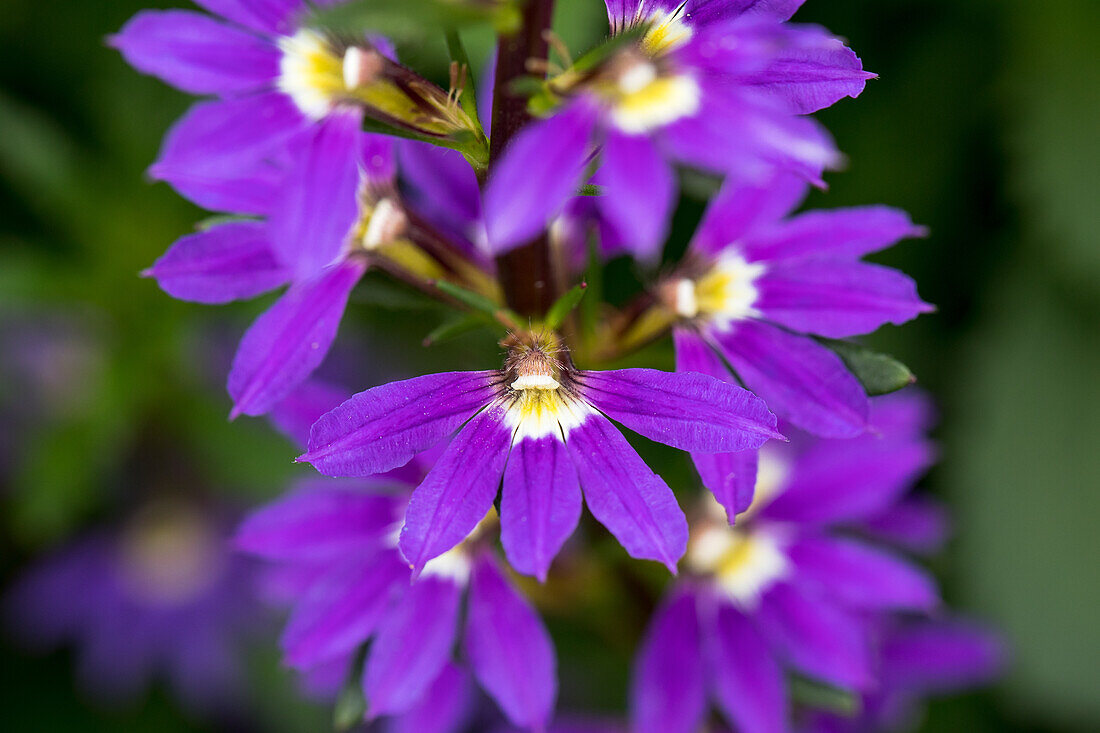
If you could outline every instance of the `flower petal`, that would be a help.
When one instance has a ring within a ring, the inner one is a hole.
[[[417,205],[418,211],[422,211],[434,221],[442,223],[468,236],[469,229],[481,219],[481,195],[476,175],[468,162],[456,151],[418,141],[402,140],[397,143],[402,176],[411,188],[410,197]]]
[[[372,635],[394,595],[403,589],[408,577],[408,570],[395,551],[388,551],[375,554],[359,555],[345,560],[331,569],[314,583],[296,605],[280,640],[287,664],[296,668],[305,669],[353,650]]]
[[[793,114],[810,114],[826,107],[845,97],[856,98],[862,92],[868,79],[875,78],[875,74],[864,71],[859,57],[838,39],[830,36],[822,29],[800,28],[787,31],[795,34],[766,69],[746,75],[740,81],[768,91],[783,99]]]
[[[860,690],[867,688],[873,681],[871,670],[871,656],[866,632],[857,619],[818,595],[799,589],[788,583],[777,583],[763,595],[757,615],[761,630],[782,652],[790,663],[806,674],[838,686]]]
[[[801,214],[765,231],[759,231],[746,239],[740,249],[749,260],[852,259],[889,247],[903,238],[924,236],[927,230],[913,224],[907,212],[885,206],[868,206],[822,211],[812,211]]]
[[[273,245],[281,260],[300,278],[310,277],[339,256],[358,214],[358,200],[360,147],[364,139],[359,131],[361,113],[349,111],[330,114],[313,129],[312,136],[290,169],[278,206],[269,219]]]
[[[194,302],[215,304],[250,298],[286,283],[290,276],[274,257],[264,224],[257,222],[230,222],[184,237],[171,246],[143,275],[155,278],[162,289],[175,298]]]
[[[767,644],[749,619],[728,603],[718,603],[705,646],[708,671],[713,697],[727,718],[743,733],[782,733],[788,730],[786,684],[782,670]]]
[[[308,446],[311,427],[323,415],[343,402],[349,397],[347,391],[316,379],[307,379],[271,409],[268,415],[269,421],[285,435],[302,447]]]
[[[688,372],[670,372],[636,368],[619,370],[580,372],[583,396],[606,415],[648,438],[684,450],[712,453],[735,451],[758,448],[769,439],[783,437],[775,431],[776,420],[761,400],[742,388],[707,375]]]
[[[468,721],[475,696],[469,673],[448,661],[416,705],[406,712],[389,719],[385,733],[460,733]]]
[[[925,497],[907,497],[893,504],[882,512],[872,515],[861,522],[861,528],[876,539],[894,545],[910,552],[931,554],[941,549],[948,536],[950,522],[945,508],[941,503]]]
[[[368,657],[364,679],[364,689],[368,705],[368,718],[407,712],[416,704],[450,659],[456,631],[461,591],[456,583],[446,578],[430,576],[413,583],[399,603],[395,604],[380,625]]]
[[[805,534],[787,547],[787,554],[794,565],[802,583],[851,607],[872,610],[897,610],[932,611],[940,602],[935,583],[929,575],[911,563],[883,551],[853,540]]]
[[[464,645],[474,675],[483,688],[489,693],[514,725],[536,730],[544,730],[552,711],[557,690],[556,663],[552,641],[539,616],[527,601],[509,583],[488,552],[483,552],[475,561],[470,582]]]
[[[810,188],[802,178],[790,173],[778,173],[771,176],[763,183],[738,177],[730,177],[711,201],[692,240],[691,248],[706,254],[717,255],[736,244],[740,250],[742,240],[751,241],[751,235],[755,232],[773,225],[799,205]]]
[[[560,438],[552,435],[534,439],[522,439],[514,442],[504,476],[501,506],[501,540],[509,562],[518,572],[535,576],[544,582],[552,560],[576,527],[581,513],[582,498],[577,473]]]
[[[755,283],[760,292],[755,306],[768,320],[795,331],[835,338],[843,338],[870,333],[886,323],[901,324],[934,309],[918,297],[915,284],[911,278],[893,269],[863,262],[827,262],[814,261],[779,265],[768,269]]]
[[[1004,664],[1006,655],[1003,641],[989,630],[967,621],[953,620],[936,620],[915,623],[895,631],[883,643],[881,652],[884,684],[918,694],[956,691],[963,688],[986,683],[999,673]]]
[[[320,365],[335,337],[350,293],[365,271],[366,265],[362,260],[347,260],[322,271],[316,278],[293,286],[266,312],[257,319],[244,335],[234,360],[228,381],[228,390],[234,402],[231,418],[240,414],[257,415],[264,414],[294,389]]]
[[[669,218],[676,194],[676,184],[671,169],[648,137],[628,135],[610,128],[603,144],[599,173],[602,195],[597,198],[597,205],[602,214],[616,231],[634,257],[652,263],[659,259],[669,224]]]
[[[757,476],[758,454],[757,450],[747,450],[739,452],[714,454],[692,453],[691,457],[703,483],[713,494],[715,498],[723,507],[731,524],[735,523],[735,516],[747,510],[752,503]]]
[[[128,63],[141,72],[155,76],[184,91],[196,94],[232,94],[256,90],[274,82],[279,72],[279,51],[273,43],[200,13],[180,10],[153,11],[147,10],[138,13],[108,42],[120,51]]]
[[[637,655],[631,688],[630,713],[631,729],[637,733],[691,733],[698,729],[706,709],[706,698],[702,652],[695,597],[690,591],[675,589],[654,613]]]
[[[806,431],[825,437],[854,437],[867,428],[868,400],[862,386],[848,370],[837,355],[807,337],[789,333],[769,324],[753,320],[745,320],[734,323],[729,331],[711,331],[725,356],[746,386],[763,399],[770,409]]]
[[[582,101],[549,118],[528,125],[509,143],[500,161],[496,164],[485,189],[483,203],[490,250],[495,254],[500,254],[524,243],[542,231],[553,216],[561,210],[578,185],[588,153],[588,143],[595,121],[595,112]]]
[[[604,417],[591,413],[583,423],[569,432],[567,447],[578,473],[586,502],[593,515],[616,537],[632,557],[661,561],[675,574],[676,563],[686,550],[687,524],[683,513],[666,483],[649,468],[616,428]]]
[[[471,419],[459,432],[411,497],[399,541],[400,551],[418,574],[428,561],[447,551],[467,537],[493,504],[507,460],[513,431],[505,424],[503,411],[498,406],[492,406]]]
[[[247,28],[263,33],[290,35],[294,13],[303,7],[302,0],[195,0],[196,4],[224,18]]]
[[[455,430],[492,399],[494,372],[454,372],[428,375],[383,385],[357,394],[319,419],[312,429],[308,452],[298,459],[310,463],[321,473],[332,476],[367,476],[393,469],[408,463],[416,454],[432,446]]]

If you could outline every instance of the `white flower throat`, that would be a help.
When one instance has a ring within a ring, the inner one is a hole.
[[[506,420],[514,432],[513,442],[524,439],[535,439],[550,435],[565,439],[570,431],[581,424],[593,409],[560,383],[561,369],[554,359],[546,354],[538,347],[518,359],[504,399]]]
[[[683,278],[675,282],[672,294],[674,311],[683,318],[706,318],[720,328],[728,328],[732,322],[759,315],[755,305],[760,295],[755,281],[767,270],[763,263],[751,263],[735,252],[726,252],[703,275],[695,279]]]

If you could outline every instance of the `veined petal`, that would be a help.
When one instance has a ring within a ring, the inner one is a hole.
[[[430,576],[413,583],[401,601],[393,606],[380,625],[368,657],[364,679],[364,690],[368,705],[368,718],[407,712],[416,704],[450,659],[456,631],[461,590],[452,579]]]
[[[535,576],[544,582],[552,560],[575,529],[581,513],[582,497],[576,471],[560,438],[550,435],[538,438],[517,440],[513,445],[504,476],[501,506],[501,540],[510,564],[519,572]]]
[[[691,3],[693,23],[698,25],[707,24],[743,16],[759,15],[772,19],[782,21],[788,20],[802,4],[806,0],[702,0]]]
[[[215,304],[250,298],[288,282],[289,274],[277,261],[272,251],[265,226],[258,222],[230,222],[184,237],[171,246],[143,275],[155,278],[162,289],[175,298],[194,302]]]
[[[810,114],[826,107],[845,97],[855,98],[862,92],[868,79],[875,78],[875,74],[864,71],[859,57],[838,39],[830,36],[823,29],[800,28],[788,30],[788,34],[796,33],[767,68],[741,78],[742,83],[754,85],[775,94],[785,102],[793,114]]]
[[[893,269],[863,262],[832,262],[809,261],[789,264],[785,263],[770,267],[754,282],[760,292],[755,307],[769,320],[792,330],[834,338],[842,338],[870,333],[886,323],[901,324],[934,309],[918,297],[915,283],[911,278]]]
[[[781,582],[775,585],[762,597],[757,616],[761,629],[770,641],[780,649],[790,663],[804,673],[841,687],[863,690],[873,683],[870,651],[867,636],[858,619],[817,594],[811,594],[788,583]]]
[[[780,172],[773,175],[764,183],[731,177],[711,201],[692,240],[692,248],[704,254],[717,255],[728,247],[739,245],[744,240],[750,241],[753,233],[772,225],[791,212],[805,197],[809,187],[805,180],[793,174]],[[745,252],[746,256],[752,257],[752,250]]]
[[[109,39],[110,44],[119,50],[129,64],[141,72],[155,76],[184,91],[196,94],[232,94],[256,90],[273,83],[278,74],[279,52],[274,44],[245,31],[225,24],[201,13],[179,10],[154,11],[146,10],[138,13],[115,35]]]
[[[267,34],[287,34],[292,28],[293,15],[304,6],[302,0],[195,0],[196,4],[226,19],[252,30]]]
[[[752,503],[757,476],[758,454],[757,450],[746,450],[737,452],[714,454],[692,453],[691,457],[703,483],[712,493],[725,510],[730,523],[734,523],[736,515],[747,510]]]
[[[312,430],[308,452],[298,460],[311,463],[321,473],[332,476],[368,476],[402,466],[420,452],[429,448],[456,429],[492,399],[494,372],[483,371],[433,374],[383,385],[357,394],[319,419]]]
[[[743,733],[782,733],[788,730],[786,684],[781,668],[765,641],[748,618],[730,604],[718,602],[704,645],[712,695],[727,718]]]
[[[631,556],[641,559],[651,559],[664,563],[674,574],[677,562],[686,550],[687,524],[683,513],[666,483],[648,467],[616,428],[604,417],[594,413],[588,415],[584,422],[570,431],[566,446],[578,472],[586,503],[593,515],[616,537]]]
[[[552,711],[557,690],[556,661],[552,641],[536,611],[509,583],[488,552],[484,552],[475,560],[470,582],[464,643],[473,673],[483,688],[491,695],[514,725],[535,730],[544,730]]]
[[[938,605],[939,597],[934,581],[923,570],[900,558],[857,541],[805,534],[787,548],[788,556],[795,566],[802,582],[852,607],[873,610],[901,610],[930,611]]]
[[[760,396],[773,411],[809,432],[826,437],[853,437],[863,432],[867,427],[868,401],[862,386],[848,370],[837,355],[807,337],[789,333],[769,324],[752,320],[743,320],[735,323],[728,332],[711,331],[724,354],[746,386]]]
[[[406,712],[389,719],[386,733],[458,733],[463,730],[475,699],[473,687],[468,672],[448,661],[418,702]]]
[[[293,164],[283,187],[283,197],[269,219],[273,245],[281,260],[300,278],[309,277],[328,265],[341,254],[350,230],[358,214],[358,200],[360,147],[363,141],[359,128],[362,113],[356,111],[333,112],[315,126],[308,144],[303,146],[300,157]]]
[[[322,271],[315,279],[293,286],[266,312],[257,319],[245,334],[234,360],[228,382],[228,390],[234,402],[232,417],[242,414],[263,415],[302,382],[323,360],[336,334],[350,293],[365,271],[366,265],[362,260],[347,260]]]
[[[239,527],[234,538],[234,545],[242,551],[271,560],[317,561],[337,558],[344,554],[371,548],[381,541],[400,516],[400,507],[404,502],[400,494],[368,493],[362,481],[324,479],[309,484],[249,514]]]
[[[578,185],[588,153],[588,144],[595,122],[595,111],[582,100],[549,118],[528,125],[510,141],[501,160],[496,164],[485,189],[483,205],[490,250],[495,254],[500,254],[526,242],[541,231],[572,195]]]
[[[311,427],[323,415],[343,402],[349,397],[347,391],[316,379],[307,379],[288,395],[276,404],[268,414],[269,421],[285,435],[302,447],[308,446]]]
[[[497,406],[491,406],[470,420],[459,432],[411,497],[399,541],[400,550],[416,573],[420,572],[428,561],[442,554],[466,538],[490,508],[496,496],[507,459],[513,431],[506,425],[503,410]]]
[[[742,388],[707,375],[687,372],[668,372],[637,368],[633,369],[581,372],[584,397],[606,415],[648,438],[685,450],[712,453],[756,449],[771,438],[782,438],[775,430],[776,420],[761,400]]]
[[[811,211],[799,215],[745,239],[741,251],[749,260],[853,259],[891,246],[902,238],[923,236],[926,232],[922,227],[915,226],[906,212],[886,206],[867,206],[832,210]]]
[[[337,656],[350,652],[371,636],[396,592],[402,591],[408,579],[408,570],[393,550],[348,559],[337,565],[316,581],[296,605],[281,638],[286,663],[297,668],[305,669]]]
[[[637,655],[631,689],[630,717],[633,731],[640,733],[691,733],[698,729],[706,709],[703,656],[694,594],[687,590],[674,590],[655,612]]]
[[[608,129],[603,146],[599,173],[603,194],[595,200],[603,215],[620,236],[626,247],[634,257],[652,263],[659,259],[669,225],[669,219],[676,192],[676,184],[671,169],[653,143],[645,136],[628,135],[614,129]]]

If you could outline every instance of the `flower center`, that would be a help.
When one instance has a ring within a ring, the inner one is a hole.
[[[277,87],[290,97],[304,114],[314,119],[319,119],[325,116],[346,90],[343,59],[323,35],[313,30],[301,29],[294,35],[280,39],[279,44],[282,54]]]
[[[658,10],[649,15],[648,28],[641,40],[640,45],[647,54],[654,58],[662,56],[686,44],[690,39],[693,33],[692,27],[683,21],[683,13],[686,3],[683,3],[674,10],[665,12]]]
[[[436,576],[449,579],[460,585],[466,585],[471,571],[473,552],[474,548],[480,539],[496,529],[499,524],[499,517],[495,508],[491,508],[464,540],[453,548],[429,561],[423,568],[421,577]]]
[[[761,527],[749,529],[734,528],[719,522],[705,524],[692,538],[687,551],[687,563],[693,571],[712,576],[717,586],[742,608],[749,609],[755,608],[764,592],[788,573],[789,566],[780,536]]]
[[[572,429],[580,425],[592,409],[561,383],[563,370],[561,365],[539,345],[525,348],[522,354],[512,357],[507,372],[510,378],[505,398],[507,420],[515,433],[514,440],[529,438],[535,439],[550,435],[556,435],[564,439]]]
[[[122,537],[121,556],[123,577],[132,591],[147,602],[169,605],[180,605],[194,599],[210,586],[218,575],[221,563],[218,539],[209,524],[192,508],[177,502],[165,501],[150,504],[136,515]]]
[[[595,83],[596,91],[609,103],[612,122],[623,132],[640,134],[694,114],[699,107],[700,88],[692,76],[672,72],[647,53],[632,49],[621,52],[609,65],[605,77]]]
[[[727,253],[722,255],[706,273],[694,280],[685,278],[676,282],[672,294],[674,311],[683,318],[706,317],[722,328],[728,327],[732,322],[756,315],[755,304],[759,295],[755,282],[765,270],[765,266],[759,263],[750,263],[737,253]]]

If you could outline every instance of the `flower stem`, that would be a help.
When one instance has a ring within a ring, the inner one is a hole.
[[[544,32],[551,27],[554,0],[527,0],[524,6],[522,27],[514,34],[501,37],[498,45],[490,144],[490,173],[494,162],[499,160],[508,142],[530,119],[525,98],[510,93],[513,80],[528,74],[527,67],[529,59],[545,60],[549,51]],[[543,316],[557,298],[547,235],[543,233],[532,241],[498,257],[497,266],[507,305],[522,315]]]

